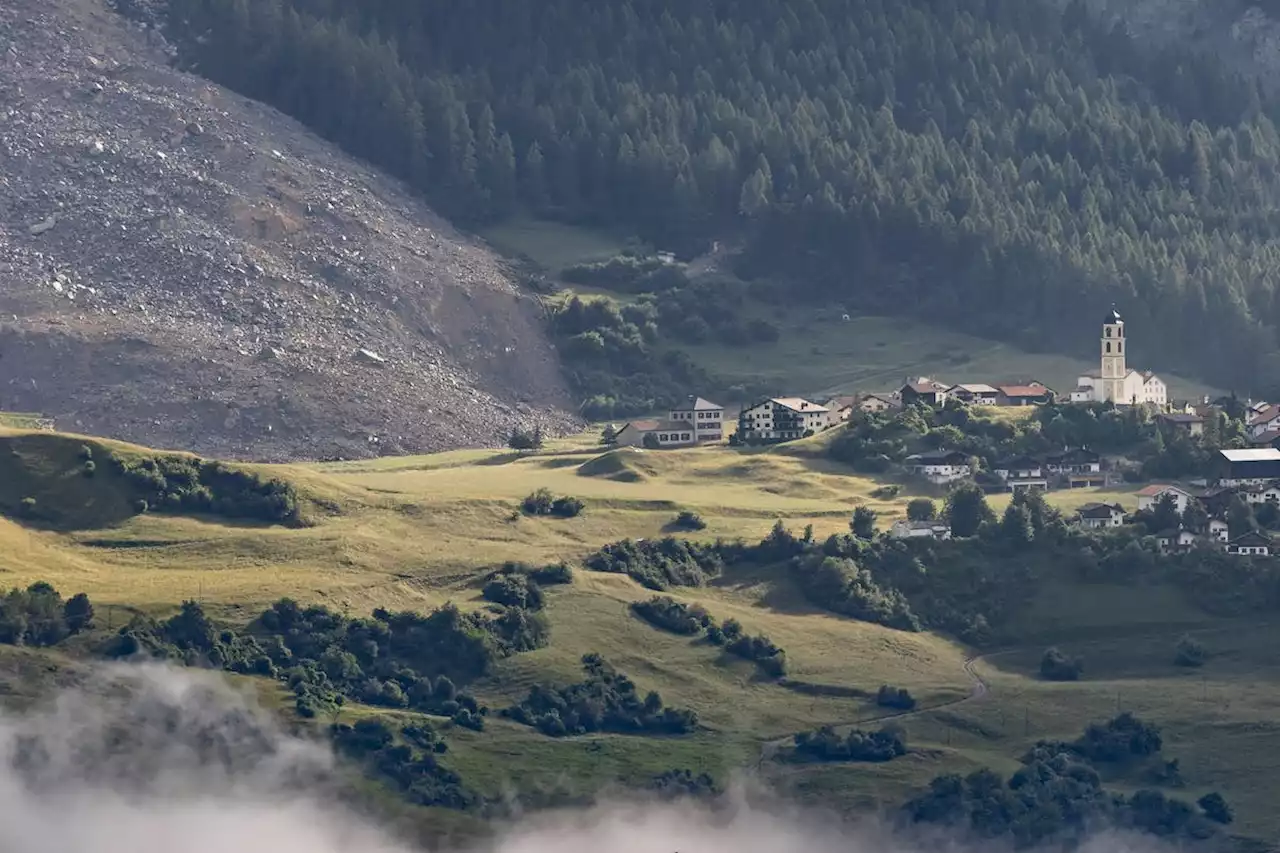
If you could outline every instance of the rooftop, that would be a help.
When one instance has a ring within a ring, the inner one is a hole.
[[[828,411],[827,407],[811,402],[802,398],[794,397],[792,398],[771,398],[771,402],[775,404],[794,411],[813,412],[821,412]]]
[[[690,411],[723,410],[723,406],[718,405],[703,398],[690,396],[682,404],[672,410],[677,411]]]
[[[1042,384],[1037,382],[1025,384],[1014,384],[998,386],[998,391],[1008,397],[1037,397],[1043,395],[1051,390]]]
[[[1271,461],[1280,462],[1280,450],[1270,448],[1239,449],[1221,450],[1219,454],[1229,462],[1235,463]]]
[[[1143,497],[1154,497],[1162,494],[1167,491],[1177,491],[1190,496],[1195,494],[1193,491],[1185,487],[1173,484],[1151,484],[1134,493],[1138,496]]]
[[[997,389],[990,385],[980,383],[972,384],[965,383],[952,386],[948,391],[953,391],[959,389],[969,393],[980,394],[994,394],[999,393]]]
[[[689,422],[672,421],[663,419],[643,419],[631,421],[625,424],[620,431],[631,428],[639,432],[670,431],[680,430],[687,431],[692,427]]]

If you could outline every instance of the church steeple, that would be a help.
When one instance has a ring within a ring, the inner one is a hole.
[[[1122,404],[1129,402],[1124,396],[1125,379],[1127,372],[1125,354],[1124,323],[1114,304],[1104,320],[1101,342],[1101,377],[1104,400]]]

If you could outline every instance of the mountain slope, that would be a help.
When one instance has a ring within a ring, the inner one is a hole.
[[[110,12],[100,0],[15,0],[0,5],[0,329],[0,410],[42,411],[70,428],[235,458],[277,459],[431,449],[492,442],[515,423],[538,419],[554,427],[568,422],[558,362],[544,336],[538,305],[521,297],[501,263],[390,180],[315,138],[298,124],[267,108],[168,67],[164,40]]]
[[[746,247],[735,271],[762,280],[754,293],[780,303],[841,304],[847,313],[910,314],[1023,346],[1081,354],[1093,345],[1097,311],[1114,302],[1135,326],[1163,331],[1148,365],[1256,394],[1272,391],[1280,355],[1280,218],[1273,213],[1280,194],[1280,103],[1230,66],[1183,48],[1141,44],[1090,12],[1083,0],[1056,5],[1015,0],[797,0],[788,3],[699,0],[686,3],[479,0],[464,4],[401,4],[339,0],[167,0],[166,22],[182,61],[234,88],[277,105],[328,137],[399,174],[434,201],[474,220],[495,221],[524,209],[551,218],[611,225],[690,256],[715,242]]]

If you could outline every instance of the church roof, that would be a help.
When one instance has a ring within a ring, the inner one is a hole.
[[[1107,314],[1104,320],[1104,324],[1111,325],[1124,323],[1114,304],[1111,309]]]

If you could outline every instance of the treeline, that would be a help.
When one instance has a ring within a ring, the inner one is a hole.
[[[273,103],[352,152],[407,180],[452,215],[479,222],[526,210],[545,216],[627,226],[655,243],[692,255],[718,236],[742,238],[741,273],[787,279],[771,293],[780,300],[807,297],[877,312],[921,311],[1032,347],[1077,350],[1095,334],[1095,307],[1116,300],[1135,328],[1163,330],[1144,339],[1144,358],[1235,387],[1267,387],[1277,353],[1280,151],[1272,98],[1211,59],[1172,49],[1142,50],[1121,31],[1099,24],[1078,0],[1062,8],[1019,0],[772,0],[694,0],[672,6],[631,0],[417,4],[332,0],[169,0],[169,30],[186,64],[250,96]]]
[[[726,653],[755,663],[764,674],[771,678],[782,678],[786,673],[786,652],[763,634],[749,636],[739,621],[731,618],[719,624],[700,604],[689,605],[676,601],[669,596],[656,596],[648,600],[633,602],[629,607],[637,616],[659,629],[686,636],[702,635],[713,645],[722,647]]]

